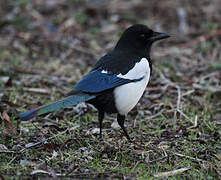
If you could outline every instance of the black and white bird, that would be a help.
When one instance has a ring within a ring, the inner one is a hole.
[[[30,120],[36,116],[59,110],[68,107],[75,105],[81,102],[86,102],[92,104],[98,111],[98,117],[100,129],[100,137],[102,137],[102,124],[105,113],[117,113],[117,120],[124,133],[128,140],[131,140],[124,126],[125,117],[136,105],[142,96],[149,81],[152,69],[150,54],[152,43],[158,40],[164,39],[169,37],[169,34],[163,33],[155,32],[144,25],[136,24],[125,30],[116,45],[114,49],[102,57],[100,59],[95,65],[91,71],[87,74],[75,85],[73,90],[69,92],[67,97],[48,105],[42,106],[36,109],[25,112],[17,115],[21,120],[26,121]]]

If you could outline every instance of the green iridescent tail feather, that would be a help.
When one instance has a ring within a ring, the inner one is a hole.
[[[82,102],[88,101],[89,100],[95,98],[95,97],[96,96],[87,94],[81,93],[79,94],[73,95],[57,101],[47,105],[42,106],[36,109],[24,112],[17,115],[20,119],[22,121],[28,121],[32,119],[37,116],[45,114],[51,112],[57,111],[61,109],[68,108],[66,107],[71,107]]]

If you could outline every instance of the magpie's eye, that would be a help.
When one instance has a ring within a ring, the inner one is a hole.
[[[145,38],[145,34],[141,34],[140,37],[141,38]]]

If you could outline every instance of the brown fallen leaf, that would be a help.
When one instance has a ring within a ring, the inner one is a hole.
[[[3,111],[2,115],[0,114],[1,117],[3,121],[4,122],[7,129],[7,131],[9,134],[13,133],[11,134],[16,134],[17,133],[16,129],[12,126],[9,115],[8,115],[6,111]]]

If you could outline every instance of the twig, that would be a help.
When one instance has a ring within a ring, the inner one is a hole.
[[[192,86],[196,89],[198,89],[206,91],[210,91],[214,93],[217,92],[221,91],[221,88],[216,88],[212,86],[203,86],[199,84],[195,84],[195,82]]]
[[[23,91],[31,92],[35,93],[46,94],[50,94],[50,93],[47,89],[37,88],[22,88]]]
[[[188,129],[196,128],[198,124],[198,116],[197,115],[195,116],[194,125],[187,128]]]
[[[42,73],[39,71],[33,70],[29,70],[21,68],[14,68],[16,69],[12,69],[17,73],[21,73],[28,74],[37,75]]]
[[[198,158],[196,158],[189,156],[178,153],[170,151],[167,151],[175,155],[180,157],[184,157],[192,160],[203,162],[204,162],[206,161]]]
[[[187,119],[192,122],[190,118],[184,113],[180,110],[178,108],[177,111],[178,112]]]
[[[177,169],[170,171],[158,173],[153,175],[155,177],[163,177],[177,175],[175,174],[181,173],[190,169],[190,167],[186,167],[178,169]]]
[[[146,118],[144,119],[146,120],[150,120],[157,117],[158,116],[162,114],[165,110],[166,109],[163,109],[161,110],[157,113],[153,115]]]
[[[198,123],[198,116],[197,115],[195,116],[194,127],[197,127]]]
[[[218,36],[220,36],[221,34],[221,29],[217,30],[214,32],[213,33],[200,36],[193,40],[179,46],[179,48],[187,48],[197,44],[201,42],[207,41],[208,40],[213,37]]]
[[[177,104],[176,111],[174,111],[174,127],[176,125],[177,113],[177,112],[181,112],[180,109],[181,95],[181,93],[180,86],[176,85],[175,86],[177,90]]]
[[[193,89],[191,90],[190,90],[184,93],[183,92],[181,97],[183,97],[191,94],[195,92],[195,90]]]
[[[17,155],[11,159],[7,165],[9,165],[19,156]]]
[[[181,94],[181,90],[180,86],[176,85],[175,87],[177,88],[177,111],[180,110]]]
[[[4,150],[6,151],[0,151],[0,153],[17,153],[14,151],[10,151]]]
[[[49,95],[50,94],[49,90],[41,88],[27,88],[23,87],[25,88],[17,89],[15,90],[19,90],[25,92],[25,91],[28,92],[36,93]],[[2,90],[6,91],[14,91],[15,89],[16,88],[6,88]]]

